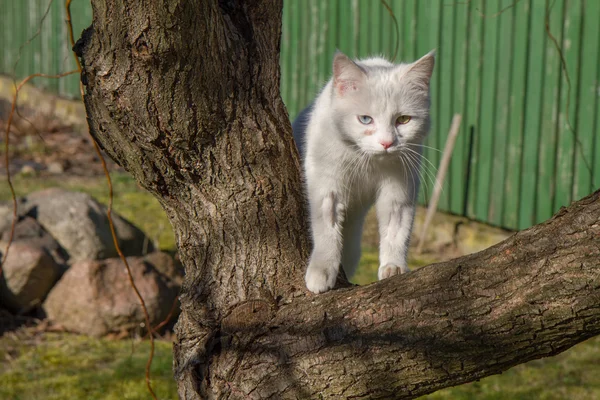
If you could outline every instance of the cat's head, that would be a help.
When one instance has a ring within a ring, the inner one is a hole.
[[[341,52],[336,52],[333,63],[332,109],[334,121],[344,140],[360,152],[375,155],[395,154],[402,151],[406,144],[422,142],[430,126],[429,107],[429,85],[434,66],[434,52],[430,52],[415,62],[408,64],[393,64],[381,58],[375,58],[354,62]]]

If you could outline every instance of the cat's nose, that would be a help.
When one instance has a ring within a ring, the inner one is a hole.
[[[393,141],[384,140],[380,140],[379,142],[383,147],[386,151],[389,147],[391,147],[393,143]]]

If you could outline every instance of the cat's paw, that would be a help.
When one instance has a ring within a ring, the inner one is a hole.
[[[322,293],[327,291],[333,288],[336,282],[337,274],[338,271],[333,269],[317,265],[311,262],[307,270],[305,278],[307,289],[316,294]]]
[[[384,266],[380,266],[378,272],[378,279],[381,280],[388,278],[392,276],[406,273],[410,271],[406,265],[399,266],[394,264],[387,264]]]

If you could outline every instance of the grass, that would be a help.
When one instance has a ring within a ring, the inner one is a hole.
[[[431,400],[502,400],[506,399],[521,400],[589,400],[600,399],[600,336],[579,344],[555,357],[537,360],[514,367],[500,375],[488,377],[480,381],[442,390],[421,398]]]
[[[350,279],[351,282],[356,284],[363,285],[375,282],[378,280],[377,272],[378,274],[379,260],[378,249],[370,246],[364,246],[362,249],[362,254],[359,266],[356,272]],[[411,270],[417,268],[424,266],[430,263],[417,257],[409,255],[408,263]]]
[[[144,370],[148,352],[148,343],[128,340],[112,340],[65,334],[45,333],[41,342],[32,345],[6,335],[0,339],[0,398],[9,400],[46,400],[79,399],[100,400],[149,399],[144,378]],[[513,368],[501,375],[492,376],[476,382],[442,390],[421,398],[421,400],[501,400],[505,399],[536,400],[587,400],[600,399],[600,338],[594,338],[552,358],[533,361]],[[176,387],[171,370],[172,361],[171,344],[163,341],[157,341],[155,357],[151,374],[153,387],[159,399],[177,399]],[[6,361],[10,352],[13,361]]]
[[[20,343],[21,339],[15,339],[5,336],[0,338],[0,345],[3,349],[10,348],[11,352],[19,354],[10,362],[0,360],[0,399],[27,400],[100,399],[107,400],[136,399],[146,399],[150,397],[145,384],[145,366],[149,351],[148,342],[133,342],[129,340],[116,340],[98,339],[77,335],[50,333],[45,333],[42,340],[34,346]],[[160,399],[177,399],[176,387],[171,370],[172,361],[171,344],[163,341],[157,341],[151,376],[153,388]],[[5,355],[0,349],[0,355]]]
[[[94,400],[149,399],[144,380],[144,369],[148,353],[148,344],[126,340],[111,340],[64,334],[44,333],[39,343],[30,343],[11,339],[10,335],[0,336],[0,399],[22,400],[87,399]],[[600,336],[580,344],[553,358],[537,360],[515,367],[499,375],[486,378],[480,381],[442,390],[421,398],[435,400],[465,400],[469,399],[498,400],[502,399],[537,400],[571,399],[575,400],[600,399]],[[127,174],[112,174],[115,191],[114,209],[145,231],[164,250],[174,250],[175,244],[170,225],[157,200],[140,188]],[[87,192],[105,204],[109,195],[103,178],[66,180],[16,176],[15,183],[18,195],[25,195],[32,191],[50,187],[60,187]],[[158,341],[152,375],[153,385],[160,399],[177,399],[176,390],[171,371],[172,363],[171,344]],[[359,270],[352,280],[356,283],[365,284],[376,280],[378,261],[377,248],[365,246]],[[0,180],[0,200],[8,200],[10,196],[5,181]],[[422,266],[422,260],[409,258],[409,264],[413,267]]]

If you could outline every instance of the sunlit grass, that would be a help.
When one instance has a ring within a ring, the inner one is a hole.
[[[112,340],[92,338],[78,335],[45,333],[43,339],[34,346],[21,344],[5,336],[0,338],[0,346],[13,349],[17,356],[11,361],[0,360],[0,399],[23,400],[33,400],[95,399],[102,400],[139,399],[150,399],[145,382],[145,369],[149,348],[148,342],[133,342],[129,340]],[[153,387],[160,399],[177,399],[176,386],[171,370],[172,362],[171,343],[158,340],[151,375]]]
[[[358,269],[350,279],[351,282],[356,284],[363,285],[375,282],[378,280],[379,254],[378,249],[370,246],[364,246],[362,249],[362,254]],[[414,270],[429,264],[429,262],[418,257],[409,252],[408,263],[410,269]]]
[[[507,399],[522,400],[591,400],[600,399],[600,337],[596,337],[578,345],[554,357],[532,361],[528,363],[516,366],[500,375],[491,376],[480,381],[442,390],[421,398],[431,400],[503,400]]]

